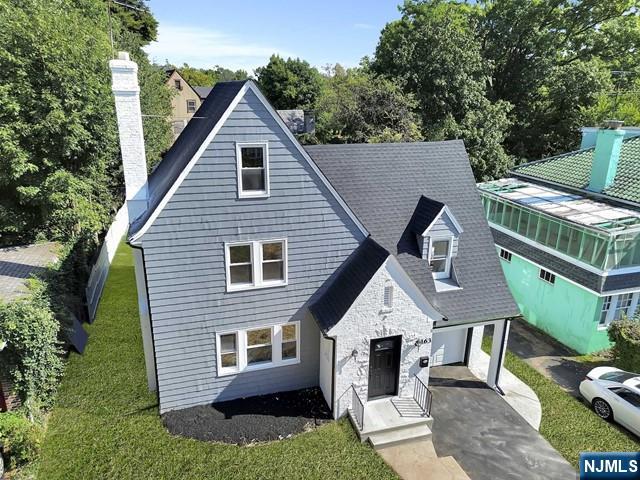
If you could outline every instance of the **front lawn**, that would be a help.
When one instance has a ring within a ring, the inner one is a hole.
[[[542,419],[540,427],[540,432],[554,448],[560,452],[573,466],[577,468],[580,452],[591,451],[640,451],[640,443],[631,433],[627,433],[620,427],[608,423],[598,417],[586,404],[570,395],[557,384],[540,373],[511,352],[507,350],[504,364],[506,368],[532,388],[539,398],[542,408]],[[485,336],[483,340],[483,347],[484,351],[490,351],[490,336]]]
[[[49,422],[38,471],[38,478],[43,480],[64,479],[256,479],[322,479],[345,478],[389,479],[397,477],[374,451],[357,440],[354,432],[346,421],[334,422],[287,440],[247,447],[210,443],[171,436],[162,425],[158,413],[156,396],[147,390],[131,253],[129,246],[121,245],[112,265],[95,323],[87,328],[91,336],[84,356],[72,354]]]

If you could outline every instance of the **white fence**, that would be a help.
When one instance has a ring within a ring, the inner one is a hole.
[[[112,261],[121,240],[127,231],[128,225],[128,213],[125,203],[117,213],[114,220],[105,237],[98,257],[91,271],[86,290],[86,294],[89,317],[91,322],[94,320],[96,311],[109,270]]]

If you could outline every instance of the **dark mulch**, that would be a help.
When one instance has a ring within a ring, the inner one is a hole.
[[[255,442],[271,441],[286,438],[314,427],[331,420],[331,413],[318,387],[307,389],[239,399],[165,413],[162,418],[165,426],[170,433],[206,441],[215,441],[243,445]]]

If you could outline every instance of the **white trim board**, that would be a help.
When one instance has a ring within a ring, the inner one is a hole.
[[[443,213],[446,213],[447,216],[453,224],[457,231],[458,235],[462,234],[464,230],[463,230],[461,226],[455,218],[450,210],[446,204],[440,211],[432,221],[427,227],[422,234],[423,237],[427,236],[429,231],[437,220],[441,218]]]
[[[264,105],[273,118],[322,182],[365,237],[370,234],[333,187],[312,159],[300,144],[292,133],[286,126],[283,121],[252,80],[247,80],[229,105],[225,112],[214,126],[182,172],[139,231],[130,238],[130,243],[135,244],[146,232],[155,221],[168,202],[195,165],[234,109],[247,92],[251,90]]]

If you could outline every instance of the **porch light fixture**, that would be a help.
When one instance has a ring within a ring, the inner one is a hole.
[[[358,350],[357,349],[353,349],[352,353],[351,351],[351,356],[354,358],[356,358],[358,354]]]

